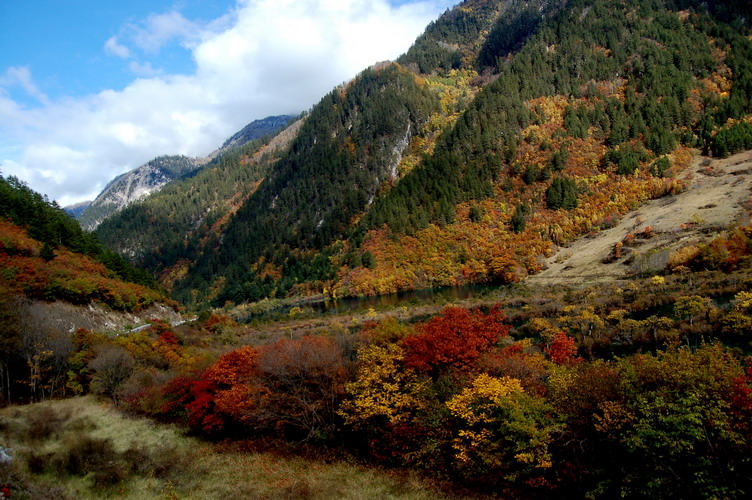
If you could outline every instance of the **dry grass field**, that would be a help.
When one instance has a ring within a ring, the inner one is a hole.
[[[122,498],[127,499],[323,499],[406,499],[425,500],[449,497],[427,481],[409,474],[364,467],[343,459],[324,460],[277,453],[246,451],[237,443],[230,446],[203,441],[187,436],[177,427],[156,423],[147,419],[126,416],[106,403],[100,403],[91,396],[0,409],[0,446],[9,450],[14,462],[10,465],[0,464],[0,485],[9,484],[13,498],[52,499]]]

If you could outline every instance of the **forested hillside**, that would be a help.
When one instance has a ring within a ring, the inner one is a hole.
[[[58,258],[65,258],[69,265],[71,260],[78,260],[82,266],[95,265],[97,274],[150,288],[157,287],[154,278],[146,271],[134,267],[116,253],[102,246],[94,234],[83,231],[76,221],[54,202],[28,188],[24,183],[13,177],[5,178],[0,175],[0,222],[3,226],[3,237],[0,241],[0,251],[4,259],[2,278],[11,286],[34,298],[50,299],[63,298],[56,295],[57,287],[62,286],[55,278],[55,274],[48,274],[46,269],[39,269],[39,266],[57,270],[67,276],[64,270],[67,264],[59,263]],[[89,297],[84,296],[74,299],[71,295],[71,301],[88,303]],[[74,290],[69,291],[76,296]]]
[[[69,324],[77,325],[85,312],[72,312],[69,318],[49,318],[43,308],[33,305],[56,303],[75,310],[75,306],[85,306],[88,314],[96,309],[110,311],[114,314],[139,312],[159,303],[176,306],[157,285],[150,274],[134,267],[117,254],[103,247],[92,233],[84,232],[76,221],[55,203],[33,191],[14,177],[0,177],[0,401],[26,400],[40,397],[65,394],[66,360],[71,347]],[[51,324],[67,324],[62,328],[54,328]]]
[[[292,294],[371,295],[411,289],[470,283],[509,283],[541,270],[543,258],[581,235],[612,226],[623,214],[649,199],[674,194],[687,188],[678,178],[698,151],[721,157],[751,146],[752,44],[748,35],[749,6],[745,2],[635,1],[580,0],[561,3],[541,0],[504,2],[475,0],[463,2],[430,25],[397,64],[374,67],[325,97],[311,112],[298,135],[279,159],[246,179],[246,194],[222,228],[196,224],[196,216],[176,225],[178,212],[155,209],[148,218],[139,207],[99,234],[158,274],[180,261],[180,272],[162,275],[182,301],[224,305]],[[147,223],[160,228],[159,239],[143,238]],[[211,235],[223,244],[206,245]]]
[[[201,291],[221,277],[228,281],[219,300],[256,300],[274,291],[284,294],[297,282],[332,280],[337,270],[329,263],[329,255],[339,252],[336,248],[317,255],[311,249],[323,249],[336,239],[342,238],[355,217],[370,205],[385,183],[396,178],[403,152],[412,136],[420,131],[436,104],[426,87],[419,85],[414,75],[396,66],[366,70],[347,86],[336,89],[322,100],[310,113],[286,155],[276,164],[258,190],[241,208],[229,224],[218,252],[207,253],[178,288],[184,293],[189,289]],[[256,264],[255,271],[249,269],[249,264]]]
[[[175,279],[184,275],[186,270],[203,251],[215,249],[222,230],[237,209],[256,189],[270,167],[286,149],[288,142],[293,138],[303,121],[299,120],[274,137],[262,137],[221,155],[193,176],[173,182],[158,193],[125,209],[119,214],[104,221],[96,232],[104,243],[131,257],[135,262],[161,276],[163,283],[170,286]]]
[[[166,184],[171,181],[187,175],[199,168],[202,162],[194,158],[178,155],[176,156],[160,156],[133,170],[120,175],[110,182],[97,197],[77,218],[82,226],[88,230],[93,230],[104,220],[130,204],[160,189]]]
[[[374,205],[364,220],[363,230],[371,230],[362,247],[376,256],[374,270],[356,270],[340,275],[346,293],[381,293],[410,288],[478,281],[516,281],[540,269],[540,261],[530,256],[546,253],[580,235],[605,226],[646,199],[677,192],[683,187],[671,178],[687,166],[691,147],[727,154],[720,141],[727,129],[742,130],[750,109],[750,41],[706,12],[678,11],[687,7],[634,2],[568,2],[566,10],[523,9],[524,16],[540,15],[537,20],[526,23],[535,28],[518,52],[506,54],[521,41],[500,44],[494,36],[508,20],[501,16],[479,53],[478,65],[494,60],[496,79],[485,87],[454,127],[438,143],[435,153]]]

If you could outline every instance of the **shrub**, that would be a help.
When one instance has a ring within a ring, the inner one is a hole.
[[[121,386],[130,376],[133,371],[135,364],[133,357],[123,348],[112,346],[106,346],[101,348],[97,355],[89,362],[88,366],[94,373],[92,381],[92,388],[93,392],[110,397],[113,401],[118,402],[118,391]]]
[[[420,372],[430,372],[435,375],[447,368],[469,369],[481,354],[495,344],[499,338],[508,335],[510,327],[503,323],[505,318],[499,307],[493,307],[487,315],[476,309],[472,311],[459,307],[447,307],[437,316],[424,323],[416,325],[416,334],[407,337],[401,342],[406,351],[405,365]]]
[[[86,435],[84,436],[79,436],[69,442],[66,448],[61,451],[57,458],[58,464],[58,468],[72,475],[85,475],[91,472],[102,470],[108,470],[110,462],[117,461],[118,457],[115,451],[111,440],[107,439],[94,438],[90,436]]]
[[[31,412],[28,417],[26,433],[26,438],[33,442],[41,441],[47,439],[52,436],[60,434],[64,424],[70,417],[70,413],[60,413],[47,406],[40,406],[37,411]]]

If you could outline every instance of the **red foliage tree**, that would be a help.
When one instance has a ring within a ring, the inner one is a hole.
[[[224,420],[214,412],[214,401],[217,389],[215,383],[205,378],[203,373],[194,377],[182,376],[177,377],[166,384],[163,390],[166,400],[161,409],[163,415],[174,418],[185,416],[189,425],[193,430],[211,434],[221,431],[224,426]]]
[[[440,315],[434,317],[427,322],[416,325],[416,334],[407,337],[401,342],[406,351],[405,365],[419,372],[429,372],[436,375],[443,370],[450,368],[464,370],[471,369],[482,353],[488,350],[502,337],[508,335],[511,326],[503,324],[505,317],[499,306],[494,306],[486,315],[477,309],[473,310],[453,306],[445,308]]]
[[[256,366],[257,350],[249,346],[245,346],[223,354],[206,372],[206,377],[215,383],[222,389],[228,389],[234,385],[247,381],[256,375]]]
[[[545,349],[546,354],[548,354],[550,361],[559,365],[567,364],[578,360],[577,353],[577,349],[574,338],[568,336],[563,332],[559,332],[556,336],[551,344],[551,346]]]
[[[150,330],[160,339],[158,340],[164,344],[173,345],[179,345],[180,341],[168,322],[160,319],[151,319],[150,321],[151,325]]]
[[[733,386],[731,398],[731,414],[734,419],[736,428],[745,435],[748,441],[752,438],[752,425],[750,417],[752,417],[752,359],[750,359],[744,374],[733,379]]]

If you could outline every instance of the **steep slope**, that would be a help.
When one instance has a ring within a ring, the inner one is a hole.
[[[309,247],[324,249],[320,263],[340,268],[336,280],[327,280],[327,272],[306,274],[297,268],[300,259],[277,263],[276,275],[259,265],[260,247],[253,255],[232,252],[236,241],[229,239],[226,253],[240,258],[240,265],[255,266],[244,276],[225,272],[227,264],[219,257],[206,267],[235,283],[219,300],[254,300],[263,292],[286,293],[288,279],[322,280],[317,289],[336,295],[388,293],[401,290],[473,282],[510,282],[541,270],[544,255],[580,235],[610,225],[623,214],[646,200],[683,190],[682,183],[671,178],[690,163],[689,145],[712,149],[728,119],[744,117],[751,110],[748,83],[750,41],[713,15],[728,15],[719,8],[672,3],[580,1],[554,5],[546,2],[465,2],[433,24],[400,61],[418,66],[427,82],[455,77],[459,71],[481,70],[474,83],[485,87],[455,121],[446,120],[433,148],[411,168],[396,168],[405,174],[385,187],[359,218],[344,248],[326,247],[326,240],[309,242]],[[456,52],[450,57],[431,58],[429,46]],[[208,272],[193,282],[213,279]],[[267,210],[261,203],[253,211]],[[315,261],[315,251],[306,260]]]
[[[161,156],[136,169],[121,175],[110,182],[94,201],[82,208],[74,207],[75,215],[86,230],[95,230],[102,221],[120,211],[129,205],[159,191],[171,181],[190,176],[209,162],[238,149],[254,141],[275,135],[295,121],[295,117],[290,115],[279,115],[253,121],[231,137],[218,149],[209,154],[207,158],[190,158],[183,156]]]
[[[698,12],[668,10],[674,3],[569,1],[567,8],[543,17],[517,53],[505,57],[508,45],[502,43],[494,82],[488,84],[452,129],[439,140],[436,152],[375,203],[364,220],[365,239],[362,249],[375,257],[373,269],[358,268],[340,273],[341,293],[383,293],[412,288],[484,281],[512,282],[541,269],[542,259],[557,246],[588,232],[608,226],[633,207],[645,200],[684,189],[670,177],[689,165],[688,145],[714,149],[725,128],[735,128],[743,136],[745,128],[732,122],[750,115],[750,40],[696,5]],[[501,16],[496,24],[508,22]]]
[[[224,142],[222,146],[208,156],[213,159],[258,139],[268,136],[273,136],[295,121],[296,117],[292,115],[280,115],[268,117],[251,122]]]
[[[206,248],[211,249],[216,246],[222,230],[229,219],[246,199],[257,189],[270,167],[286,150],[290,141],[295,137],[303,122],[301,118],[272,137],[257,139],[221,155],[192,176],[177,180],[165,186],[161,191],[127,207],[120,213],[104,221],[96,231],[102,242],[124,254],[159,276],[162,282],[169,287],[175,279],[185,274],[186,270]]]
[[[157,290],[153,278],[147,273],[131,266],[118,255],[103,247],[92,234],[84,232],[75,220],[56,205],[12,177],[6,179],[0,176],[0,279],[3,287],[29,299],[48,301],[60,300],[75,304],[88,304],[95,301],[114,309],[131,311],[147,307],[160,300],[168,301],[164,294]]]
[[[374,67],[325,97],[313,110],[288,150],[281,154],[225,226],[191,232],[191,238],[204,242],[182,268],[174,289],[182,301],[242,302],[290,294],[328,293],[333,296],[386,293],[416,288],[483,282],[514,282],[538,271],[557,247],[588,233],[613,226],[622,215],[651,199],[679,192],[687,186],[677,178],[690,163],[694,148],[722,156],[752,144],[752,41],[749,37],[750,7],[744,2],[572,0],[568,2],[467,0],[437,19],[396,64]],[[138,231],[128,230],[121,241],[134,240],[130,254],[143,255],[162,245],[138,241]],[[192,244],[180,233],[164,233],[182,252]],[[151,270],[165,269],[164,262],[145,261]],[[161,224],[158,211],[143,221]]]
[[[93,230],[106,218],[118,212],[130,204],[160,190],[167,183],[182,176],[186,175],[200,167],[204,163],[200,160],[183,156],[161,156],[131,171],[119,176],[109,183],[97,197],[78,217],[80,223],[86,230]]]
[[[218,285],[218,277],[228,282],[218,300],[253,300],[269,293],[270,284],[284,294],[299,281],[325,280],[333,278],[334,270],[326,255],[305,254],[308,249],[320,249],[344,236],[353,219],[371,204],[385,183],[396,178],[398,166],[414,134],[418,133],[437,104],[427,86],[420,84],[414,75],[395,65],[367,69],[346,86],[334,90],[314,107],[286,155],[276,164],[260,187],[241,208],[230,223],[216,252],[206,253],[178,289],[183,294],[206,288],[205,284]],[[276,274],[280,279],[270,281],[270,274]]]
[[[693,253],[698,245],[706,244],[722,234],[728,227],[747,226],[750,222],[750,192],[752,188],[752,151],[747,151],[724,159],[714,160],[704,157],[697,157],[681,177],[687,186],[686,190],[678,195],[651,201],[625,216],[617,225],[576,241],[571,245],[562,248],[548,259],[542,272],[527,278],[528,282],[539,284],[573,284],[611,281],[661,273],[684,252]]]

